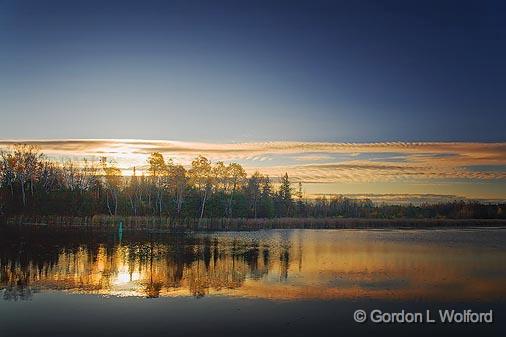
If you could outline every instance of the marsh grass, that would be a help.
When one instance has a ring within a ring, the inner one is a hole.
[[[5,226],[37,227],[44,228],[69,228],[103,230],[116,230],[121,222],[123,230],[183,230],[191,230],[196,231],[200,230],[225,231],[275,229],[320,229],[405,228],[421,228],[491,226],[506,226],[506,219],[414,219],[410,218],[388,219],[349,218],[334,217],[314,218],[294,218],[290,217],[276,218],[182,218],[146,216],[130,216],[124,217],[118,216],[96,215],[92,217],[39,216],[20,216],[4,219],[1,223]]]

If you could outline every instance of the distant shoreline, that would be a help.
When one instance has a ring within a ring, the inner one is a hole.
[[[187,231],[250,231],[268,229],[351,229],[430,228],[491,227],[506,227],[506,219],[438,219],[432,218],[422,219],[404,218],[388,219],[366,218],[341,218],[337,217],[317,218],[274,218],[270,219],[262,218],[204,218],[200,220],[196,218],[187,218],[179,219],[168,217],[123,217],[103,216],[81,217],[45,216],[34,217],[30,216],[18,216],[0,219],[0,227],[6,227],[31,228],[101,230],[119,230],[121,223],[121,230],[128,231],[150,231],[154,232]]]

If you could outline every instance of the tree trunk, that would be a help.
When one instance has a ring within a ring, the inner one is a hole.
[[[160,188],[158,191],[158,197],[157,195],[158,201],[159,214],[161,217],[162,213],[162,192]]]
[[[118,215],[117,214],[118,204],[118,196],[117,191],[114,191],[113,193],[112,191],[112,195],[114,199],[114,216]]]
[[[132,211],[135,217],[137,214],[137,212],[136,207],[133,201],[133,199],[131,195],[129,195],[129,199]]]
[[[232,217],[232,205],[233,195],[234,191],[232,191],[228,201],[227,214],[229,218]]]
[[[207,196],[207,188],[204,193],[204,196],[202,202],[201,211],[199,221],[200,224],[200,221],[203,217],[205,205],[206,200]]]
[[[109,201],[109,194],[107,191],[106,196],[106,203],[109,213],[112,216],[113,215],[111,209]]]
[[[27,206],[26,205],[26,196],[24,184],[24,180],[22,183],[21,181],[21,187],[22,197],[23,207]]]

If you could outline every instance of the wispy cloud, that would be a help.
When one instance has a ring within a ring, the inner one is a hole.
[[[466,167],[455,166],[451,165],[434,165],[428,160],[421,162],[393,165],[387,162],[383,163],[362,161],[348,161],[344,163],[314,164],[295,166],[283,166],[264,168],[263,170],[273,175],[278,175],[285,171],[305,182],[368,182],[391,181],[407,181],[417,179],[506,179],[506,170],[500,171],[480,171],[470,170]]]
[[[242,163],[249,172],[258,170],[277,177],[286,171],[297,180],[308,182],[364,182],[430,179],[466,179],[479,180],[506,179],[506,143],[391,142],[369,143],[280,142],[234,143],[203,143],[155,140],[134,140],[130,139],[118,140],[97,139],[93,140],[68,139],[64,140],[0,140],[0,147],[7,147],[16,143],[36,144],[44,152],[53,157],[95,157],[106,156],[114,159],[124,168],[144,165],[146,157],[153,152],[160,152],[188,166],[194,156],[201,154],[208,157],[212,160],[235,161]],[[478,169],[481,167],[494,167],[495,169]]]

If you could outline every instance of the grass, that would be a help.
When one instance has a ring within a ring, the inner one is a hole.
[[[414,228],[457,227],[506,226],[506,219],[379,219],[331,217],[321,218],[274,218],[270,219],[262,218],[204,218],[200,220],[195,218],[149,217],[128,217],[100,215],[96,215],[92,217],[37,216],[20,216],[4,219],[3,223],[9,226],[38,227],[68,229],[74,228],[79,229],[110,230],[116,229],[121,221],[124,230],[202,230],[227,231],[273,229],[306,229],[377,228]]]

